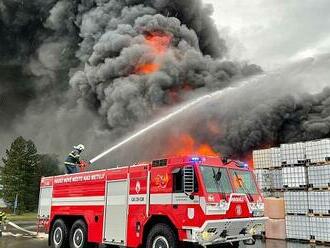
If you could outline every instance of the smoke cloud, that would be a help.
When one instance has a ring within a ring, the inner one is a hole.
[[[0,78],[1,119],[0,128],[3,149],[15,135],[25,135],[35,139],[39,147],[62,153],[76,142],[84,142],[91,146],[90,151],[95,153],[99,148],[107,145],[137,125],[148,120],[158,112],[186,99],[196,90],[208,91],[212,89],[226,87],[233,77],[237,77],[246,73],[256,73],[260,71],[260,67],[226,61],[222,58],[226,55],[225,41],[220,38],[210,16],[212,8],[202,5],[201,1],[173,1],[101,0],[87,1],[51,0],[15,1],[3,0],[0,6],[0,30],[3,35],[0,38],[0,68],[2,72]],[[169,41],[162,53],[154,50],[163,37],[168,37]],[[136,66],[143,66],[156,63],[157,69],[148,74]],[[149,44],[153,42],[155,36],[157,44]]]
[[[130,156],[133,161],[142,157],[148,159],[166,156],[172,152],[171,148],[175,142],[178,147],[186,145],[186,139],[182,134],[189,135],[196,145],[201,144],[208,144],[222,155],[245,160],[250,155],[252,150],[275,146],[284,143],[310,140],[330,137],[330,73],[328,69],[330,65],[330,53],[312,59],[308,59],[289,65],[277,71],[266,73],[257,77],[252,77],[237,83],[232,90],[224,90],[222,95],[197,106],[172,120],[151,131],[148,136],[138,139],[113,153],[109,156],[116,162],[125,157],[127,150],[131,151]]]
[[[199,1],[181,0],[43,0],[3,0],[0,4],[0,61],[0,155],[16,135],[21,135],[34,139],[42,152],[55,152],[64,157],[74,143],[83,143],[87,145],[86,158],[95,155],[135,129],[164,114],[171,108],[198,95],[226,88],[236,81],[261,72],[260,66],[228,60],[226,45],[211,19],[212,7]],[[240,155],[264,143],[324,137],[329,135],[329,107],[328,90],[312,94],[305,94],[306,90],[301,90],[301,94],[278,94],[278,98],[266,97],[274,85],[285,85],[289,78],[298,78],[296,72],[295,76],[282,78],[283,84],[273,84],[273,78],[258,84],[251,83],[248,88],[242,88],[235,95],[226,97],[213,105],[195,110],[200,113],[200,118],[191,119],[189,113],[160,130],[134,142],[111,158],[108,163],[126,161],[128,150],[132,151],[129,162],[157,156],[163,153],[166,139],[163,135],[175,135],[179,130],[192,133],[198,141],[210,143],[219,150]],[[306,68],[309,74],[324,75],[318,71],[322,64]],[[212,133],[213,128],[195,128],[206,122],[220,132]],[[274,87],[280,92],[284,92],[285,87]],[[139,147],[153,147],[141,151]],[[293,89],[291,84],[286,89]]]
[[[320,56],[300,61],[273,72],[267,73],[261,76],[248,79],[248,83],[240,86],[218,98],[195,109],[182,118],[182,126],[176,124],[177,128],[176,133],[184,132],[186,123],[190,123],[188,133],[201,143],[209,143],[219,152],[227,156],[231,155],[237,158],[243,158],[254,149],[260,149],[264,147],[276,146],[282,143],[305,141],[330,137],[330,74],[327,68],[330,66],[330,53]]]

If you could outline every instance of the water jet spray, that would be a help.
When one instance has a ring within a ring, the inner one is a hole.
[[[146,127],[138,131],[127,138],[121,141],[107,150],[98,155],[89,161],[91,164],[95,162],[108,154],[112,152],[136,138],[146,133],[154,128],[159,125],[168,121],[184,111],[193,107],[209,99],[209,100],[215,98],[213,97],[218,97],[234,89],[241,87],[245,85],[249,82],[249,80],[245,80],[245,81],[238,83],[238,85],[229,87],[225,89],[218,90],[214,92],[209,94],[203,95],[191,101],[184,104],[183,105],[167,115],[163,117],[152,123]],[[258,77],[254,77],[255,80]]]

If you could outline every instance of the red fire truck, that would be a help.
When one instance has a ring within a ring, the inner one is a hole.
[[[241,162],[221,159],[217,157],[199,156],[180,156],[122,167],[52,177],[42,178],[41,183],[39,209],[38,217],[49,234],[49,245],[54,248],[77,248],[94,247],[100,244],[113,247],[178,248],[185,244],[207,246],[211,245],[226,246],[237,246],[239,241],[252,242],[254,235],[261,230],[265,221],[263,198],[257,186],[253,172],[247,165]]]

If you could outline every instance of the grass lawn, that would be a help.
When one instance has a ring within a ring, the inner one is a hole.
[[[21,215],[18,215],[8,214],[7,217],[9,221],[36,221],[37,219],[37,213],[25,213]]]

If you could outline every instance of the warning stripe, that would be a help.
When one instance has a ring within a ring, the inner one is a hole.
[[[53,198],[52,201],[52,206],[103,206],[105,203],[105,197],[103,196],[94,196],[92,197],[69,197]]]

